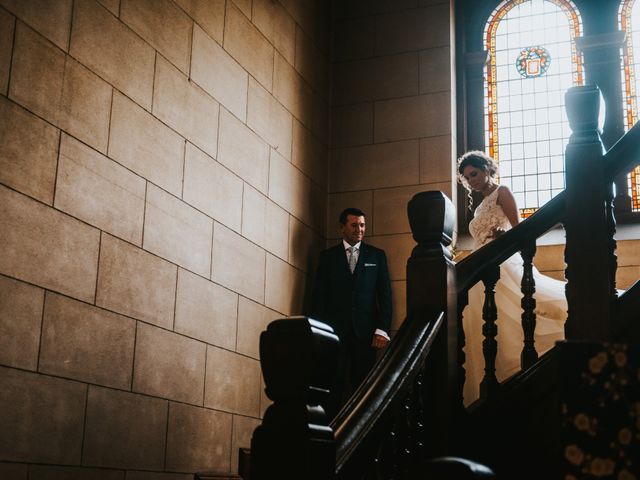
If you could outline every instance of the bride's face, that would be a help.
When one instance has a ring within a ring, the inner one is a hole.
[[[462,174],[473,191],[483,191],[487,185],[490,178],[487,172],[483,169],[475,167],[471,165],[467,165],[463,170]]]

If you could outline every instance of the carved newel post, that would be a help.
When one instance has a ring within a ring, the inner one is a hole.
[[[609,317],[612,287],[612,254],[611,230],[608,215],[611,199],[611,185],[606,183],[603,158],[603,147],[598,131],[600,92],[597,86],[572,87],[567,92],[565,98],[567,112],[572,132],[565,154],[567,207],[565,220],[566,238],[565,256],[567,285],[568,317],[565,327],[566,339],[605,341],[611,338]]]
[[[261,425],[254,431],[251,447],[251,476],[252,480],[299,479],[326,480],[335,477],[335,450],[334,435],[322,406],[328,395],[335,371],[339,340],[329,325],[304,317],[294,317],[273,321],[260,336],[260,353],[261,365],[267,396],[274,402],[266,411]]]
[[[455,267],[449,247],[452,241],[455,224],[455,210],[453,204],[441,191],[428,191],[416,194],[408,204],[408,216],[414,240],[417,242],[407,263],[407,316],[408,320],[423,318],[425,314],[441,311],[446,312],[446,322],[434,345],[427,364],[425,387],[428,391],[427,398],[431,404],[425,409],[434,416],[428,420],[433,439],[437,439],[434,452],[438,453],[438,449],[445,451],[455,437],[454,421],[462,406],[461,391],[457,380],[460,366],[458,361],[461,345],[458,336],[457,314],[456,310],[457,298],[455,282]]]

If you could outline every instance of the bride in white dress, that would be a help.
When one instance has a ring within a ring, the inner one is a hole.
[[[469,151],[458,160],[458,172],[462,183],[468,189],[482,193],[483,199],[476,209],[469,230],[475,242],[474,251],[519,223],[519,215],[514,196],[508,188],[497,184],[495,180],[497,169],[495,162],[482,151]],[[497,340],[496,375],[499,382],[520,370],[520,358],[524,338],[521,320],[522,311],[521,300],[522,258],[518,252],[500,265],[500,278],[495,289],[495,299],[498,317],[496,323],[498,330]],[[535,348],[539,355],[550,349],[556,341],[563,339],[567,305],[565,295],[565,283],[543,275],[534,267],[536,309]],[[466,379],[464,387],[464,402],[467,406],[479,397],[479,385],[484,375],[484,359],[482,349],[482,324],[482,308],[484,300],[484,285],[481,281],[469,290],[468,304],[463,313],[463,326],[466,339],[465,351],[466,355]]]

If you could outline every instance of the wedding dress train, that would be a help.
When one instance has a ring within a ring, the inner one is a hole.
[[[522,310],[521,301],[522,258],[518,252],[507,260],[500,267],[500,278],[495,289],[495,299],[498,315],[496,323],[498,328],[497,341],[496,374],[498,381],[502,381],[520,370],[520,357],[523,346],[523,331],[521,321]],[[565,283],[546,276],[533,267],[536,307],[535,348],[539,355],[552,348],[555,342],[564,338],[564,325],[567,315],[567,304],[565,294]],[[479,397],[479,385],[484,375],[484,359],[482,350],[483,330],[482,308],[484,301],[484,285],[481,281],[469,290],[468,306],[464,310],[463,315],[466,361],[464,365],[466,373],[466,379],[464,387],[464,404],[468,405]],[[475,241],[475,249],[479,248],[492,240],[492,231],[497,227],[507,230],[512,227],[501,207],[497,203],[498,187],[480,203],[469,226],[471,234]]]

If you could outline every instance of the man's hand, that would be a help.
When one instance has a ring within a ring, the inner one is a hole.
[[[372,342],[372,347],[376,349],[380,349],[385,347],[389,344],[389,340],[383,336],[378,334],[374,334]]]

